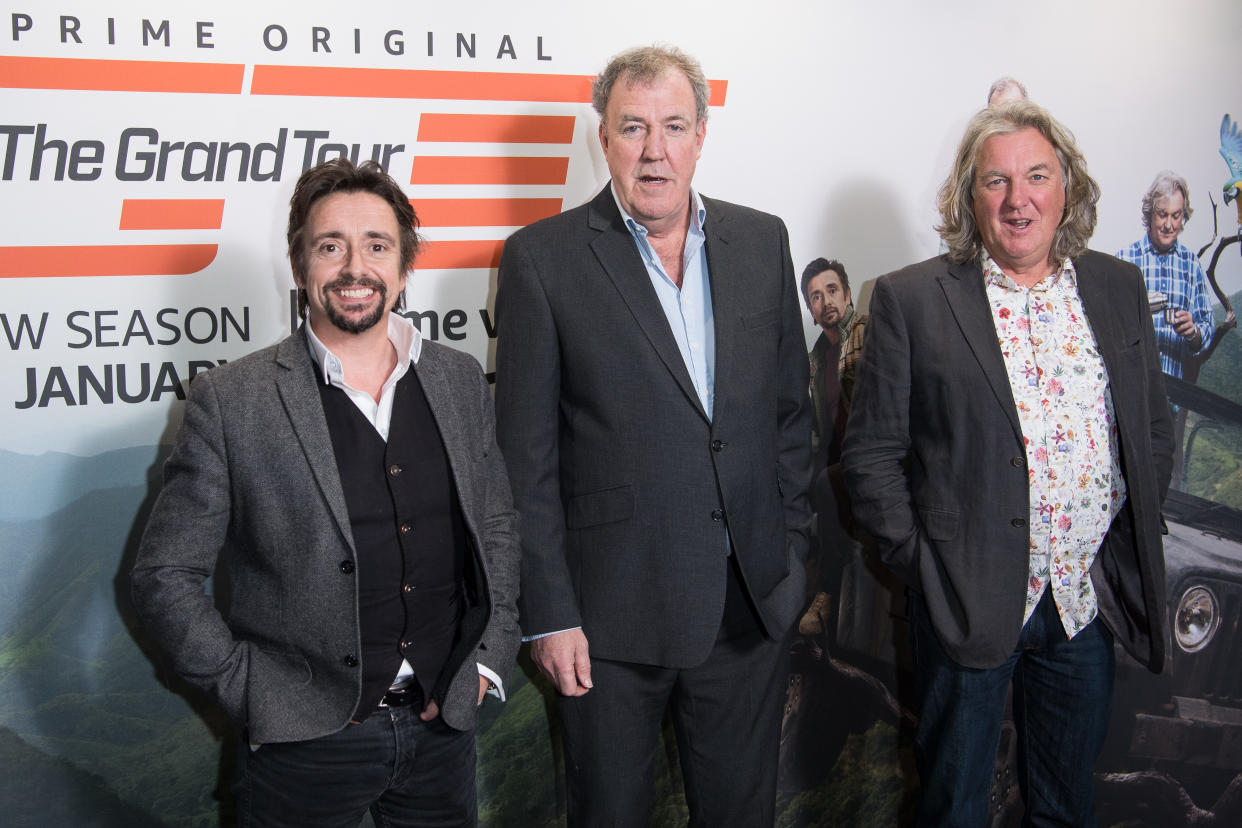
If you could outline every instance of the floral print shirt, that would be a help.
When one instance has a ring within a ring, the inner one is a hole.
[[[1028,289],[1008,278],[985,251],[982,262],[987,294],[1026,447],[1030,496],[1030,558],[1024,623],[1028,620],[1046,589],[1050,589],[1067,636],[1071,639],[1097,616],[1097,599],[1089,574],[1099,547],[1127,493],[1121,470],[1118,436],[1107,372],[1078,295],[1076,270],[1068,258],[1058,270]]]

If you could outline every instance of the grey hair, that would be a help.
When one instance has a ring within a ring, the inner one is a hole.
[[[658,78],[668,69],[675,69],[683,74],[689,82],[695,97],[697,122],[705,122],[708,117],[708,106],[710,98],[710,87],[698,61],[675,47],[647,46],[633,48],[614,56],[600,75],[595,78],[592,87],[592,104],[602,123],[606,124],[606,110],[612,90],[616,83],[622,80],[628,84],[637,83],[648,83]]]
[[[988,91],[987,99],[987,105],[991,107],[993,97],[1010,88],[1016,88],[1020,93],[1021,99],[1025,100],[1029,98],[1027,90],[1024,84],[1016,79],[1008,76],[1003,76],[992,83]]]
[[[1083,252],[1095,229],[1100,188],[1088,173],[1085,159],[1076,146],[1073,134],[1040,106],[1028,100],[1020,100],[981,110],[971,120],[957,149],[953,168],[939,190],[938,200],[941,222],[937,229],[947,246],[950,260],[964,264],[978,258],[982,250],[982,240],[974,216],[974,190],[979,155],[985,142],[993,136],[1010,134],[1029,128],[1037,130],[1052,146],[1060,163],[1065,191],[1065,211],[1056,230],[1050,255],[1052,260],[1058,262]]]
[[[1189,222],[1193,211],[1190,202],[1190,193],[1186,179],[1167,169],[1158,173],[1142,199],[1142,223],[1144,227],[1148,227],[1157,202],[1164,198],[1170,197],[1177,192],[1181,193],[1184,199],[1183,214],[1183,222]]]

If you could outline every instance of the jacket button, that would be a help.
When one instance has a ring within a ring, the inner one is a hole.
[[[388,475],[395,477],[401,474],[403,470],[403,467],[397,464],[393,464],[388,467]]]
[[[342,660],[344,665],[351,668],[358,666],[358,659],[352,654],[344,656]]]
[[[346,559],[340,562],[339,567],[342,573],[347,575],[352,574],[355,570],[355,565],[353,561],[349,559]]]
[[[728,444],[727,441],[717,439],[712,441],[711,446],[712,450],[718,452],[722,451]]]
[[[1015,456],[1010,461],[1012,466],[1016,468],[1022,468],[1025,464],[1024,458]]]
[[[403,650],[407,650],[413,647],[413,642],[409,641],[402,641],[399,647]]]
[[[399,528],[401,534],[408,534],[412,531],[413,527],[411,523],[406,522],[401,524]]]
[[[725,516],[724,510],[718,508],[713,510],[711,514],[712,520],[718,522],[723,520]]]
[[[414,590],[414,586],[410,584],[405,584],[402,588],[404,593],[409,593]]]
[[[1011,521],[1011,525],[1015,528],[1022,528],[1026,526],[1026,521],[1021,518],[1015,518]]]

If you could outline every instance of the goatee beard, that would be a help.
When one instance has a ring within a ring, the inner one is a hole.
[[[372,328],[386,317],[387,291],[384,282],[367,278],[359,279],[348,278],[335,280],[322,288],[324,305],[328,319],[337,328],[347,333],[359,334]],[[332,291],[355,286],[371,288],[379,295],[379,304],[371,313],[362,317],[345,317],[332,301]]]

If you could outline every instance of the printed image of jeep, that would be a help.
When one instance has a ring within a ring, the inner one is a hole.
[[[1097,770],[1099,825],[1120,827],[1242,826],[1242,405],[1181,379],[1166,377],[1178,448],[1172,484],[1163,509],[1169,637],[1166,670],[1155,676],[1117,647],[1116,688],[1110,733]],[[804,622],[795,643],[782,744],[782,788],[812,791],[818,798],[801,806],[799,820],[787,824],[813,824],[826,816],[845,820],[826,824],[912,825],[918,784],[912,761],[913,681],[904,588],[879,562],[874,550],[861,543],[836,543],[822,548],[820,568],[834,570],[829,589],[815,596]],[[1003,728],[993,786],[992,828],[1021,825],[1022,807],[1016,777],[1016,733],[1008,720]],[[860,790],[867,792],[866,806],[857,802]]]
[[[1242,406],[1186,381],[1166,376],[1166,386],[1174,414],[1175,434],[1181,447],[1163,512],[1167,533],[1164,539],[1170,639],[1167,643],[1168,661],[1163,674],[1152,675],[1117,647],[1117,691],[1110,733],[1097,775],[1103,825],[1135,819],[1152,826],[1203,824],[1242,825],[1242,547]]]

